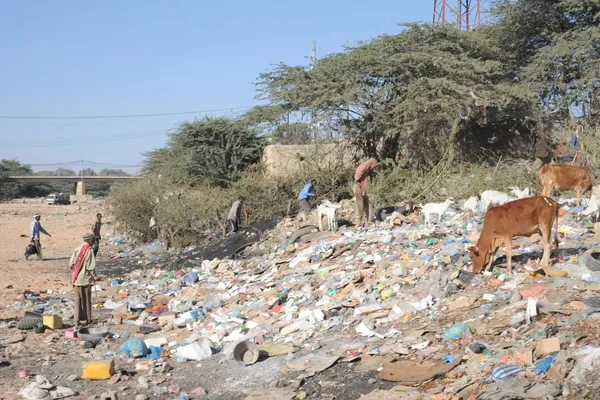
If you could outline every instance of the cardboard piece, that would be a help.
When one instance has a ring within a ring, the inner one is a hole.
[[[537,357],[541,357],[555,353],[560,351],[560,343],[558,337],[551,337],[553,338],[542,339],[537,342],[535,352]]]
[[[435,378],[438,376],[446,374],[459,365],[462,359],[457,359],[455,362],[449,363],[434,364],[427,366],[409,362],[404,362],[385,364],[382,371],[376,376],[380,379],[388,381],[399,382],[406,384],[414,384],[424,382]]]

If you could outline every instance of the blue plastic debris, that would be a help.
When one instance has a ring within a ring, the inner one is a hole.
[[[199,275],[195,272],[191,271],[186,274],[183,279],[185,283],[194,283],[198,281],[199,279]]]
[[[519,366],[513,365],[500,365],[502,366],[495,367],[492,371],[491,377],[488,380],[488,382],[498,381],[510,378],[516,376],[516,375],[525,371],[525,369]]]
[[[537,362],[533,368],[534,372],[535,370],[536,375],[540,375],[546,372],[551,368],[556,357],[557,353],[552,354],[554,355],[548,356]]]
[[[163,350],[161,347],[155,346],[150,346],[150,352],[147,356],[148,359],[156,359],[160,358],[161,354]]]
[[[142,340],[138,339],[129,339],[120,346],[119,351],[120,354],[125,354],[131,358],[138,358],[147,356],[148,352],[148,348]]]
[[[442,357],[442,360],[446,362],[450,363],[454,362],[456,357],[455,356],[454,354],[449,354],[447,355]]]

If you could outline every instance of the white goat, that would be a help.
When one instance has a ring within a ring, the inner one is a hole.
[[[441,203],[428,203],[424,205],[421,212],[424,217],[425,225],[430,226],[431,225],[430,218],[431,214],[437,214],[439,217],[439,221],[441,221],[443,216],[446,212],[450,205],[454,203],[453,198],[448,198],[445,202]]]
[[[522,190],[515,186],[511,187],[510,188],[510,193],[514,195],[517,198],[523,198],[530,197],[530,190],[529,188],[525,188]]]
[[[478,213],[477,212],[478,205],[479,201],[477,197],[473,196],[468,199],[465,202],[463,206],[463,210],[465,211],[469,211],[474,214]]]
[[[498,191],[492,190],[487,190],[481,193],[481,200],[483,204],[483,210],[485,211],[491,206],[495,206],[504,204],[510,201],[515,200],[515,198],[511,197],[506,193]]]
[[[323,215],[327,216],[328,225],[328,229],[334,231],[338,230],[338,212],[341,207],[340,203],[333,203],[328,200],[324,200],[317,208],[317,212],[319,224],[319,230],[323,232],[322,219]]]

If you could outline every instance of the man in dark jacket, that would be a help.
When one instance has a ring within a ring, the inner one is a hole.
[[[549,139],[551,135],[551,130],[547,127],[539,138],[536,146],[534,168],[536,171],[544,165],[550,164],[556,155],[556,151],[551,147]]]

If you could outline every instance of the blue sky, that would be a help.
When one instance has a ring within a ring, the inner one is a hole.
[[[167,113],[202,110],[228,109],[207,115],[234,115],[241,111],[232,108],[256,105],[254,80],[273,63],[306,64],[313,39],[317,41],[317,57],[341,50],[343,44],[399,32],[398,22],[431,21],[432,1],[374,0],[369,3],[339,0],[291,2],[270,0],[206,2],[202,1],[112,1],[91,2],[63,0],[58,2],[25,1],[4,3],[0,15],[0,116],[89,116]],[[205,115],[199,114],[119,119],[0,119],[0,158],[16,158],[27,164],[58,164],[82,159],[102,163],[120,165],[137,165],[143,160],[140,153],[162,147],[167,139],[166,133],[182,121]],[[54,166],[34,166],[34,170],[55,169]],[[79,165],[65,165],[74,169]]]

